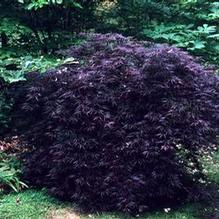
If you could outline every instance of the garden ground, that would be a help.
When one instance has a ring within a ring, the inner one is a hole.
[[[29,189],[19,193],[11,193],[7,195],[2,196],[0,200],[0,219],[90,219],[131,219],[132,217],[127,215],[115,213],[106,213],[98,214],[80,213],[75,206],[70,205],[72,204],[60,202],[46,194],[46,190],[39,190]],[[142,215],[136,215],[141,219],[198,219],[202,218],[217,219],[217,216],[212,216],[206,217],[206,215],[209,215],[211,211],[218,212],[219,212],[219,197],[216,197],[213,202],[213,206],[209,206],[206,204],[195,203],[187,204],[176,209],[167,208],[154,212],[149,213]],[[212,159],[208,159],[204,161],[206,165],[205,166],[206,171],[211,181],[219,183],[219,152]]]

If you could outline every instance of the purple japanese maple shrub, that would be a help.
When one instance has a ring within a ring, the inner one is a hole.
[[[80,59],[80,63],[76,65],[66,65],[31,79],[22,103],[22,112],[20,118],[26,121],[28,127],[25,132],[25,137],[33,147],[31,151],[26,158],[24,174],[27,180],[34,185],[47,187],[52,194],[62,199],[73,201],[89,209],[108,210],[118,210],[126,212],[133,212],[144,211],[151,207],[174,201],[181,200],[190,196],[199,197],[199,182],[202,177],[201,166],[197,157],[204,151],[213,150],[216,144],[219,127],[219,80],[212,70],[205,68],[185,52],[177,48],[166,46],[154,46],[146,47],[146,42],[140,42],[114,34],[95,34],[79,47],[73,47],[64,52],[69,55]]]

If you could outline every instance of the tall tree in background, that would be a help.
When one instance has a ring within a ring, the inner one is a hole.
[[[10,41],[17,45],[23,37],[25,38],[24,42],[29,43],[28,39],[31,39],[31,42],[36,42],[46,54],[48,49],[59,44],[60,38],[65,37],[70,34],[81,31],[83,29],[90,28],[95,21],[95,17],[93,11],[98,1],[94,0],[77,1],[73,0],[8,0],[3,0],[0,4],[0,21],[1,19],[0,27],[1,41],[2,47],[6,47],[10,45]],[[27,38],[24,37],[28,34]]]

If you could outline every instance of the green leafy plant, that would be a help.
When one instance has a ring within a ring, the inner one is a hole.
[[[184,24],[168,23],[158,23],[157,21],[153,21],[150,26],[145,26],[143,31],[143,35],[147,38],[156,42],[163,43],[167,43],[175,45],[182,48],[185,48],[190,51],[194,54],[204,56],[208,60],[215,62],[219,61],[218,56],[219,58],[219,47],[217,46],[219,42],[219,35],[216,26],[212,25],[204,24],[200,26],[196,27],[192,24],[187,24],[189,25]]]
[[[37,10],[49,5],[58,5],[71,6],[73,7],[82,9],[83,7],[82,8],[81,4],[74,0],[65,1],[63,0],[32,0],[28,1],[22,0],[18,0],[18,2],[24,4],[26,9],[29,10]]]
[[[121,32],[127,35],[131,35],[141,39],[149,40],[154,42],[171,44],[185,49],[196,55],[204,57],[205,60],[217,64],[219,60],[219,30],[218,26],[219,6],[219,1],[191,0],[163,1],[149,0],[115,0],[114,5],[107,10],[107,7],[99,7],[97,15],[103,17],[102,21],[103,21],[102,27],[98,27],[102,31]]]
[[[1,39],[2,45],[3,49],[4,48],[10,45],[19,46],[20,46],[25,43],[26,44],[30,42],[29,38],[30,39],[32,34],[31,29],[24,25],[20,22],[14,18],[2,18],[0,17],[1,22],[0,23],[0,30],[2,41]],[[26,42],[23,41],[25,40]]]
[[[72,37],[74,33],[88,27],[96,19],[93,15],[94,8],[98,1],[96,0],[45,0],[2,0],[0,3],[0,46],[5,48],[17,46],[21,47],[25,47],[32,51],[34,48],[43,53],[54,53],[55,50],[60,48],[68,42],[72,42]]]
[[[138,36],[142,29],[144,25],[150,23],[150,20],[155,18],[158,19],[161,17],[165,20],[171,13],[171,8],[163,1],[161,2],[153,0],[114,0],[114,7],[109,7],[109,10],[106,9],[106,7],[98,8],[103,17],[104,24],[101,25],[104,31],[112,30],[117,32],[121,32],[127,35],[131,35]]]
[[[21,172],[20,165],[19,161],[13,156],[8,155],[2,152],[0,152],[0,190],[3,191],[4,191],[10,188],[11,189],[16,192],[20,191],[23,187],[24,188],[28,186],[23,182],[20,180],[20,176]]]
[[[58,58],[54,57],[44,56],[37,56],[27,55],[19,57],[16,53],[10,52],[8,53],[4,51],[2,54],[0,52],[0,58],[1,56],[0,63],[0,77],[4,79],[5,82],[10,83],[16,82],[20,81],[25,80],[25,74],[29,72],[37,71],[41,72],[45,72],[47,69],[55,67],[58,65],[62,64],[62,60]]]

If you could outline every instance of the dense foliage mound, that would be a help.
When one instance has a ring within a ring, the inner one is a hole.
[[[22,108],[18,116],[22,121],[23,127],[27,126],[24,136],[33,147],[30,153],[26,156],[25,169],[25,176],[33,185],[48,187],[51,193],[63,199],[72,200],[90,209],[107,210],[119,210],[127,212],[143,211],[153,206],[173,200],[176,201],[189,196],[196,197],[200,196],[198,188],[202,176],[198,156],[201,152],[210,150],[215,147],[219,121],[219,79],[211,69],[206,69],[195,61],[191,56],[179,49],[167,46],[150,46],[143,42],[139,42],[116,34],[98,35],[91,35],[89,40],[78,47],[73,47],[64,52],[68,55],[81,59],[80,63],[74,62],[70,65],[63,66],[56,70],[49,71],[43,75],[30,75],[31,81],[17,104],[21,104]]]

